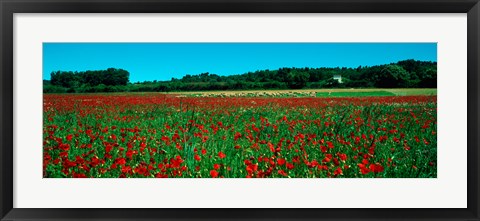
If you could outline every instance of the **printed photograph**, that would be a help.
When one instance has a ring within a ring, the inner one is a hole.
[[[43,43],[43,178],[437,178],[437,43],[239,43]]]

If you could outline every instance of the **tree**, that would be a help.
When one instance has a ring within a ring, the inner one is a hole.
[[[106,70],[89,71],[81,72],[71,72],[59,71],[51,73],[51,84],[68,88],[77,88],[85,84],[89,86],[96,86],[101,84],[114,86],[117,85],[127,85],[129,81],[129,72],[125,70],[121,69],[110,68]]]
[[[299,71],[294,69],[295,70],[290,71],[287,76],[287,84],[289,88],[294,89],[300,89],[306,86],[310,76],[308,72]]]
[[[374,76],[375,86],[381,88],[392,88],[405,87],[407,86],[407,82],[409,78],[407,71],[400,66],[398,65],[387,65],[379,72],[377,72]]]
[[[419,86],[421,87],[428,88],[436,88],[437,86],[437,71],[433,69],[429,69],[425,71],[425,73],[420,80]]]

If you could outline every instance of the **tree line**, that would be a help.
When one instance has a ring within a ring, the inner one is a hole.
[[[44,92],[46,93],[50,92],[57,93],[65,92],[69,93],[96,92],[107,92],[107,87],[109,91],[113,88],[121,88],[127,86],[129,83],[129,72],[123,69],[111,68],[104,70],[99,70],[79,72],[67,71],[58,71],[52,72],[50,81],[44,81]]]
[[[421,61],[410,59],[394,63],[372,66],[360,66],[356,68],[347,68],[343,67],[329,68],[324,67],[320,68],[282,68],[274,70],[259,70],[242,74],[224,76],[208,73],[193,75],[188,74],[179,79],[173,78],[168,81],[149,81],[130,83],[128,70],[110,68],[106,70],[78,72],[69,72],[63,71],[51,72],[51,81],[44,81],[44,93],[58,93],[127,92],[160,92],[185,91],[232,90],[267,89],[338,88],[437,88],[437,62]],[[334,79],[334,76],[341,76],[341,81]]]

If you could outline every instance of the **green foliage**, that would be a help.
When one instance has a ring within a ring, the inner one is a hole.
[[[52,88],[47,88],[46,85],[49,84],[58,88],[59,87],[66,88],[65,92],[73,93],[74,92],[112,92],[118,90],[117,86],[124,86],[128,84],[129,80],[129,72],[125,70],[113,68],[109,68],[105,70],[87,71],[83,72],[61,71],[51,72],[51,79],[48,83],[44,81],[44,93],[63,93],[56,90],[52,92]]]
[[[44,81],[44,93],[57,93],[74,92],[79,93],[110,92],[159,92],[192,91],[253,90],[276,89],[295,89],[310,88],[314,89],[325,88],[437,88],[437,62],[418,61],[411,59],[389,64],[373,66],[360,66],[356,68],[328,68],[324,67],[320,68],[282,68],[275,70],[259,70],[242,74],[223,76],[206,72],[196,75],[188,74],[179,79],[173,78],[169,81],[149,81],[129,83],[129,74],[126,70],[111,68],[106,70],[79,72],[71,72],[59,71],[51,73],[51,81]],[[341,83],[333,79],[333,75],[339,75],[343,78]]]
[[[386,91],[362,91],[360,92],[318,92],[316,93],[316,97],[364,97],[368,96],[372,97],[387,96],[395,96],[396,94]]]
[[[300,71],[295,69],[288,73],[287,78],[287,85],[292,89],[300,89],[306,86],[307,82],[309,81],[310,75],[309,73],[305,71]]]
[[[436,69],[434,69],[430,68],[425,71],[425,74],[423,74],[420,80],[419,85],[420,87],[431,88],[436,88],[437,86],[437,76]]]
[[[403,88],[408,87],[409,75],[405,69],[398,65],[386,65],[380,72],[376,72],[373,76],[373,79],[375,83],[375,86],[379,88]]]
[[[43,92],[46,93],[65,93],[67,92],[67,88],[62,87],[60,86],[56,86],[47,84],[46,86],[44,83]]]

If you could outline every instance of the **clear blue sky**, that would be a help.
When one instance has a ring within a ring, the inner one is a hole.
[[[43,78],[49,80],[51,71],[80,71],[105,69],[111,67],[124,69],[130,72],[130,82],[149,80],[169,80],[173,77],[180,78],[187,74],[198,74],[206,72],[222,75],[241,74],[246,72],[267,69],[277,69],[281,67],[348,67],[369,66],[396,62],[400,60],[411,59],[426,61],[437,61],[437,43],[431,43],[43,43]]]

